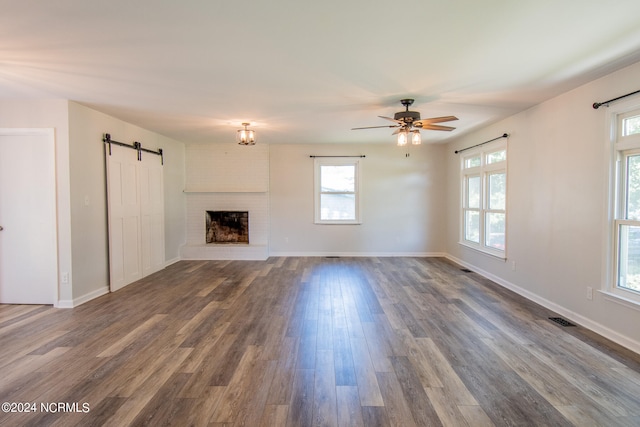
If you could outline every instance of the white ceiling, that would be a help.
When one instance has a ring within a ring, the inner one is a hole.
[[[351,127],[387,125],[378,115],[389,116],[403,109],[398,100],[405,98],[417,99],[412,109],[421,112],[423,118],[444,115],[459,116],[454,132],[423,131],[423,141],[440,142],[513,114],[588,81],[640,60],[640,0],[315,0],[181,0],[57,0],[0,0],[0,98],[39,97],[71,99],[142,127],[185,142],[232,142],[241,122],[249,121],[258,132],[259,143],[323,143],[394,142],[390,128],[352,131]]]

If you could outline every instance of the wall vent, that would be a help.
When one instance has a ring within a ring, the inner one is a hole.
[[[568,327],[577,326],[567,320],[560,317],[550,317],[549,319],[554,322],[564,327]]]

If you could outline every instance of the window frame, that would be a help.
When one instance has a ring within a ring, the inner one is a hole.
[[[361,194],[361,185],[362,179],[361,162],[361,158],[349,158],[345,157],[329,158],[316,157],[314,160],[314,223],[322,225],[358,225],[362,223]],[[327,219],[321,219],[321,212],[322,210],[321,199],[322,194],[354,194],[354,201],[355,219],[341,219],[337,220]],[[354,191],[323,192],[321,188],[321,180],[322,166],[354,166]]]
[[[607,232],[609,243],[606,249],[607,268],[605,270],[606,275],[602,291],[608,296],[613,296],[619,302],[627,303],[636,309],[640,309],[640,292],[629,288],[620,286],[621,255],[622,249],[620,245],[621,241],[622,227],[640,227],[640,218],[634,219],[627,218],[628,201],[627,170],[629,157],[640,155],[640,133],[628,135],[623,135],[623,125],[625,119],[640,115],[640,104],[637,100],[632,103],[622,103],[609,113],[608,126],[610,154],[609,177],[610,182]]]
[[[506,140],[493,143],[470,150],[462,156],[460,162],[461,186],[459,244],[501,259],[507,259],[507,228],[508,206],[507,200],[508,188],[508,152]],[[490,214],[503,214],[505,219],[504,234],[504,249],[499,249],[487,244],[487,221]],[[492,208],[490,202],[489,177],[498,174],[505,174],[504,209]],[[467,224],[466,220],[468,212],[475,212],[478,216],[478,241],[468,240],[466,230]],[[479,207],[469,206],[469,178],[480,178],[479,193]],[[505,150],[505,159],[488,163],[489,155]],[[479,164],[471,160],[479,157]]]

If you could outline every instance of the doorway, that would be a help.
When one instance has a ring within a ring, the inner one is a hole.
[[[55,304],[58,293],[57,266],[58,262],[57,241],[55,152],[54,129],[0,129],[0,228],[0,303],[21,304]]]

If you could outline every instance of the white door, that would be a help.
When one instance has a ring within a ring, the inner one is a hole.
[[[143,152],[139,162],[136,150],[112,144],[110,148],[106,145],[109,227],[110,290],[115,291],[145,276],[164,268],[165,253],[164,242],[164,215],[163,170],[160,156]]]
[[[114,291],[142,277],[141,258],[140,202],[137,163],[137,157],[134,150],[112,144],[109,156],[109,145],[105,146],[107,159],[108,197],[110,276],[110,290]]]
[[[0,129],[0,228],[0,303],[33,304],[54,304],[57,298],[57,269],[56,194],[54,134],[52,130],[20,130]]]

